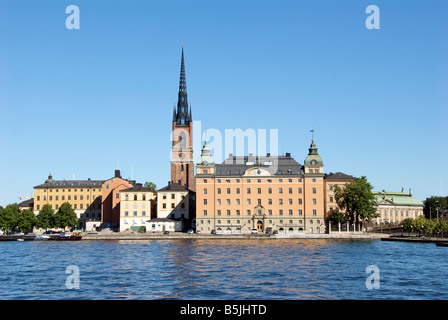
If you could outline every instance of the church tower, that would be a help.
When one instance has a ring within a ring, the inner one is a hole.
[[[195,184],[192,140],[193,142],[193,136],[191,106],[188,105],[185,68],[184,59],[184,51],[182,46],[181,66],[177,108],[173,107],[172,134],[171,174],[171,182],[179,184],[186,187],[191,190],[195,191]]]

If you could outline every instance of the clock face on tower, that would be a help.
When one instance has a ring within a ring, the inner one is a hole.
[[[318,163],[317,162],[316,160],[312,160],[311,163],[312,164],[314,165]]]

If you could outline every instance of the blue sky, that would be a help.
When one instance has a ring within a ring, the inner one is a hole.
[[[161,189],[170,178],[170,141],[172,108],[177,99],[182,41],[184,43],[188,97],[195,121],[201,121],[201,128],[229,129],[278,129],[279,152],[290,152],[300,164],[306,158],[311,138],[310,129],[315,128],[315,139],[327,173],[339,171],[356,176],[365,175],[377,190],[413,190],[413,194],[422,200],[429,196],[448,193],[448,161],[446,120],[448,116],[448,28],[445,22],[448,5],[446,1],[280,0],[197,0],[123,1],[3,0],[0,4],[0,182],[0,206],[19,201],[18,196],[27,196],[52,173],[54,179],[108,179],[119,166],[124,178],[133,178],[139,182],[152,181]],[[65,27],[66,7],[73,4],[80,8],[80,30],[69,30]],[[369,30],[365,27],[366,7],[373,4],[380,8],[380,30]]]

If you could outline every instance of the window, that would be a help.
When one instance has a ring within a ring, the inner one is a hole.
[[[226,199],[227,206],[228,205],[230,205],[231,204],[230,199]]]
[[[107,183],[106,188],[107,189],[109,189],[109,185]]]
[[[204,188],[203,190],[203,194],[207,194],[207,188]]]
[[[171,203],[171,209],[174,209],[175,208],[175,204],[173,203]]]
[[[203,199],[203,204],[206,205],[207,205],[207,199]]]
[[[317,213],[316,209],[313,209],[313,215],[316,215]]]
[[[279,215],[283,215],[283,210],[281,208],[279,211]]]
[[[217,188],[217,194],[221,194],[221,188]]]
[[[279,199],[279,205],[283,205],[283,199]]]
[[[227,188],[227,194],[230,194],[230,188]]]
[[[331,195],[329,202],[333,202],[333,197]]]
[[[129,216],[129,212],[127,211],[125,211],[125,216]]]
[[[329,190],[333,190],[333,185],[329,185]]]
[[[166,203],[163,203],[162,206],[163,209],[166,209]]]
[[[142,211],[142,216],[146,216],[146,211]]]
[[[283,189],[281,188],[279,188],[279,194],[283,194]]]
[[[175,193],[171,194],[171,199],[175,199],[175,194],[173,194]],[[134,199],[135,201],[136,199],[136,195]]]
[[[251,192],[250,188],[247,188],[247,194],[251,194]]]
[[[236,194],[240,194],[240,188],[236,188]]]
[[[227,214],[229,217],[230,213],[230,210],[227,210]]]
[[[272,188],[268,188],[268,193],[271,194],[272,194]]]
[[[247,215],[251,215],[251,210],[249,208],[247,211]]]
[[[300,197],[298,200],[298,204],[301,205],[302,205],[302,200]]]
[[[237,209],[236,211],[236,215],[240,216],[238,215],[240,215],[240,210]]]
[[[236,204],[239,205],[240,205],[240,199],[236,199]]]
[[[162,198],[165,199],[167,199],[167,195],[165,194],[163,194]]]
[[[298,188],[298,193],[301,194],[302,194],[302,188]]]
[[[292,188],[288,188],[289,195],[290,194],[294,193],[292,192]]]
[[[261,194],[261,188],[257,188],[258,195],[259,194]]]
[[[52,201],[52,196],[49,196],[49,200]]]
[[[317,202],[316,199],[317,198],[314,198],[312,200],[314,206]]]
[[[270,197],[268,200],[268,205],[272,205],[272,200]]]
[[[251,203],[251,199],[247,199],[247,204],[250,205]]]
[[[272,215],[272,210],[270,208],[268,211],[268,215]]]
[[[221,214],[221,210],[217,210],[217,215],[220,216]]]
[[[289,209],[289,215],[293,215],[293,210],[291,209]]]
[[[289,200],[288,198],[289,205],[292,205],[293,204],[293,200],[290,198]]]
[[[312,188],[312,193],[315,194],[316,194],[316,188]]]
[[[144,193],[142,196],[142,200],[145,201],[146,201],[146,196]]]
[[[303,214],[302,209],[299,209],[299,215],[301,216]]]

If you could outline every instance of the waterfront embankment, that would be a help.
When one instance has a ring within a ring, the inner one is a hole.
[[[209,239],[213,240],[226,239],[252,239],[256,240],[267,239],[344,239],[375,239],[388,238],[389,234],[373,233],[354,233],[340,232],[342,233],[318,234],[277,234],[273,235],[259,234],[199,234],[177,233],[161,234],[163,233],[140,233],[128,234],[112,233],[103,235],[98,233],[99,234],[88,233],[83,236],[83,240],[160,240],[183,239]]]

